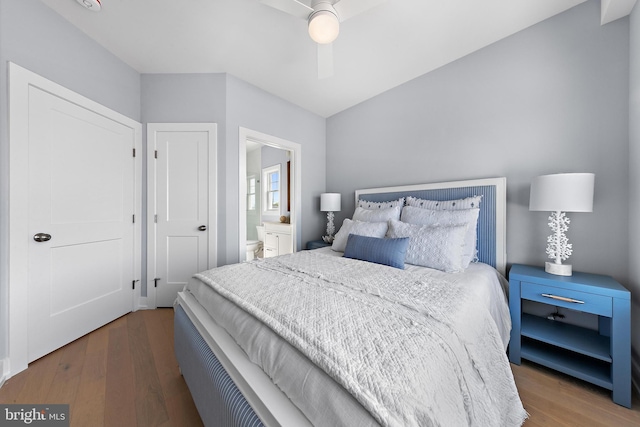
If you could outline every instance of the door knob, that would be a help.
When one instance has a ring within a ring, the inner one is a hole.
[[[33,237],[36,242],[45,242],[50,240],[51,239],[51,235],[50,234],[42,233],[37,233]]]
[[[198,227],[198,230],[201,231],[206,231],[207,229],[206,225],[202,225]]]

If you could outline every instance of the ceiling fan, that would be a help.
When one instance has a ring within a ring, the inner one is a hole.
[[[327,78],[333,76],[333,62],[332,43],[338,36],[340,23],[383,2],[385,0],[260,0],[260,2],[296,17],[307,20],[309,35],[317,44],[318,78]]]

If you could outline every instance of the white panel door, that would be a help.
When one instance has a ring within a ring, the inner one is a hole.
[[[133,153],[135,134],[133,129],[86,108],[53,95],[35,87],[29,87],[29,169],[28,198],[29,202],[28,297],[28,360],[32,361],[109,322],[132,310],[133,301],[132,280],[134,276],[134,228],[135,167]]]
[[[177,295],[192,276],[213,266],[210,260],[214,257],[209,243],[215,236],[215,223],[211,223],[210,200],[211,178],[215,179],[215,168],[210,163],[214,162],[211,151],[215,149],[215,126],[212,133],[209,124],[193,124],[169,125],[149,124],[148,140],[149,148],[154,150],[155,173],[155,270],[153,279],[155,290],[155,303],[157,307],[168,307],[173,305]],[[197,129],[207,125],[208,129]]]

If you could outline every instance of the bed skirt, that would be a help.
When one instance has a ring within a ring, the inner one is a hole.
[[[216,426],[253,427],[264,426],[244,397],[190,320],[183,308],[178,304],[175,309],[174,327],[174,346],[177,359],[183,376],[188,386],[198,411],[205,425]]]

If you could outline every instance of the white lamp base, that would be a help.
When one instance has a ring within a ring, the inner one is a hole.
[[[572,276],[572,264],[558,264],[551,262],[545,262],[545,271],[550,274],[558,275],[563,276]]]
[[[327,236],[322,236],[323,241],[327,243],[332,243],[334,239],[335,228],[334,223],[334,212],[332,211],[328,211],[327,214],[327,226],[326,230],[327,232]]]

